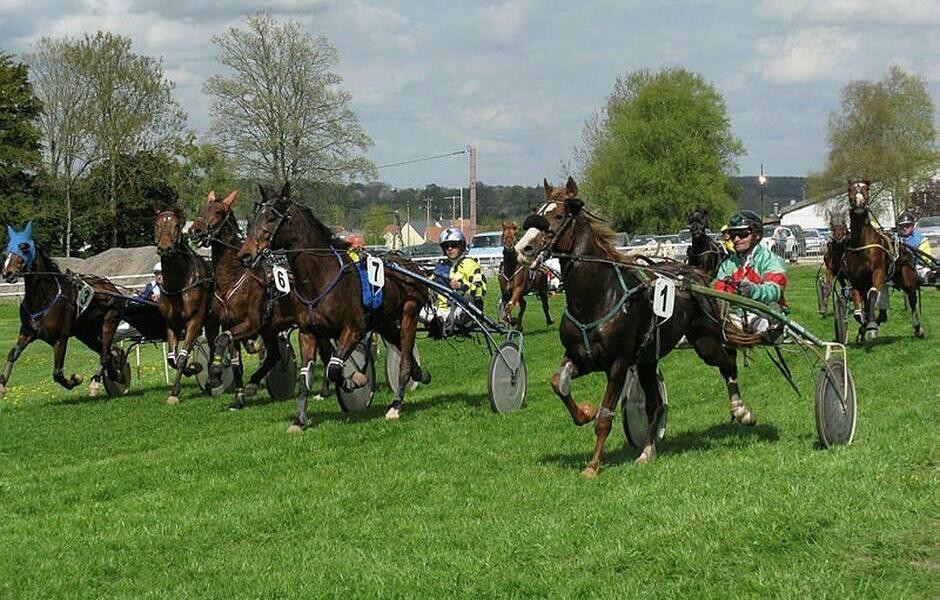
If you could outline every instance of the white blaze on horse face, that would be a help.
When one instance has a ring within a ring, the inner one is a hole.
[[[530,227],[515,246],[519,261],[525,264],[529,264],[535,253],[536,247],[535,241],[541,233],[539,229],[534,227]],[[528,253],[525,251],[528,247]]]
[[[13,254],[12,253],[8,253],[4,263],[3,270],[3,271],[7,271],[9,269],[10,263],[12,259]]]
[[[536,213],[540,215],[544,215],[553,210],[557,207],[557,202],[551,202],[543,205]]]

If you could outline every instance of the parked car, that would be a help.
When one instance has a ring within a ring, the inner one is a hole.
[[[468,255],[474,258],[479,262],[481,266],[497,266],[502,260],[503,254],[502,235],[502,231],[478,232],[472,239],[468,253]]]
[[[818,230],[812,229],[808,229],[804,231],[805,255],[810,256],[815,256],[819,255],[823,252],[826,241],[822,236]]]
[[[434,258],[443,258],[443,254],[439,244],[436,242],[426,242],[426,243],[418,245],[406,247],[401,250],[403,255],[413,259],[420,259],[428,260]]]
[[[932,251],[936,257],[940,252],[940,216],[928,216],[922,218],[917,221],[915,227],[919,231],[928,239],[931,245]]]
[[[787,259],[791,262],[795,262],[799,256],[799,247],[796,237],[788,227],[769,225],[765,225],[763,231],[763,237],[760,243],[780,256]]]
[[[798,250],[798,256],[805,256],[807,252],[805,240],[805,232],[800,225],[793,224],[783,225],[795,236]]]

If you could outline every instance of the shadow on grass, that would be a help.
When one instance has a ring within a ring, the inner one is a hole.
[[[383,420],[388,405],[377,403],[360,412],[343,412],[338,406],[335,394],[331,394],[322,401],[318,402],[310,400],[307,407],[308,420],[314,429],[317,424],[329,422],[360,423],[375,420]],[[410,420],[412,416],[441,405],[463,404],[478,410],[490,410],[485,394],[474,395],[464,393],[442,394],[426,400],[415,402],[409,402],[406,395],[401,420],[406,421]],[[281,420],[287,426],[292,422],[296,413],[292,412]],[[322,410],[328,406],[328,413]]]
[[[698,451],[718,448],[722,440],[734,440],[743,441],[756,440],[774,442],[779,441],[779,434],[776,426],[760,424],[752,427],[747,427],[730,423],[721,423],[702,431],[689,431],[671,438],[667,429],[665,440],[656,446],[658,455],[676,455],[691,451]],[[538,460],[543,464],[554,464],[573,469],[582,469],[589,461],[593,447],[593,443],[584,447],[584,452],[561,454],[545,454]],[[624,441],[615,451],[605,453],[603,463],[610,465],[621,465],[629,463],[639,456],[640,450],[632,447]],[[615,427],[608,439],[608,449],[615,438],[620,428]]]

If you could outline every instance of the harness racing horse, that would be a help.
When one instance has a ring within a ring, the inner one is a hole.
[[[825,269],[825,283],[823,287],[823,294],[820,300],[819,311],[822,316],[827,315],[829,297],[834,291],[833,284],[837,280],[842,288],[846,286],[845,259],[849,236],[844,214],[836,212],[829,214],[829,224],[832,237],[827,244],[823,257],[823,262]]]
[[[81,384],[83,378],[75,373],[66,379],[63,372],[64,362],[69,338],[74,336],[100,357],[100,370],[93,376],[92,393],[96,391],[98,382],[106,370],[110,379],[123,382],[122,357],[112,355],[111,342],[118,325],[123,317],[149,339],[157,339],[163,336],[161,321],[155,307],[150,303],[134,302],[122,295],[116,286],[104,278],[62,272],[56,262],[49,257],[43,247],[33,240],[31,223],[23,231],[17,232],[8,226],[9,241],[6,260],[3,267],[3,278],[8,283],[15,283],[21,275],[24,281],[24,296],[20,306],[20,330],[14,347],[10,350],[4,370],[0,375],[0,398],[9,380],[15,363],[25,348],[35,340],[42,340],[54,348],[53,379],[64,388],[71,389]],[[81,291],[86,285],[93,291],[83,311],[79,311],[78,301]]]
[[[525,295],[534,289],[541,302],[547,326],[553,323],[548,307],[549,287],[548,273],[544,268],[530,269],[519,262],[515,248],[517,238],[518,226],[512,221],[503,221],[502,228],[503,257],[499,270],[499,281],[501,293],[501,297],[504,307],[503,314],[499,316],[507,322],[515,324],[521,331],[526,304]],[[517,304],[519,308],[519,313],[516,319],[512,319],[512,310]]]
[[[418,313],[430,300],[428,291],[409,277],[385,269],[381,305],[368,311],[363,305],[363,289],[357,267],[346,254],[349,244],[334,237],[328,227],[318,220],[308,208],[291,200],[289,184],[285,184],[278,193],[262,187],[262,201],[255,211],[239,254],[243,264],[250,264],[262,251],[279,249],[286,251],[294,280],[291,292],[304,308],[296,314],[301,336],[302,373],[307,373],[313,365],[318,340],[336,339],[337,346],[327,368],[328,379],[345,388],[364,385],[365,377],[359,372],[348,383],[343,377],[343,365],[368,331],[378,332],[388,343],[401,351],[399,380],[394,400],[386,409],[385,419],[399,419],[409,379],[422,383],[430,383],[430,373],[420,368],[413,356]],[[298,432],[307,426],[307,379],[302,375],[295,419],[289,431]],[[386,257],[385,261],[393,261],[416,273],[421,273],[416,264],[398,257]]]
[[[674,312],[666,322],[657,321],[652,308],[652,272],[661,271],[708,286],[710,279],[699,271],[682,263],[642,264],[617,252],[611,240],[614,233],[605,223],[584,210],[574,179],[569,177],[565,188],[555,188],[545,181],[545,202],[524,223],[525,234],[516,246],[521,262],[532,265],[552,254],[559,258],[566,287],[566,309],[558,331],[566,354],[551,381],[552,388],[566,406],[576,425],[595,421],[596,442],[593,455],[581,475],[592,478],[599,470],[604,446],[629,367],[636,365],[639,382],[645,394],[648,425],[646,444],[636,462],[645,463],[655,459],[656,429],[663,406],[659,391],[657,372],[658,361],[675,347],[684,334],[697,353],[707,364],[718,367],[725,379],[730,399],[732,419],[748,425],[756,424],[756,417],[741,400],[737,380],[736,350],[724,344],[717,305],[712,300],[676,289]],[[575,403],[571,394],[571,379],[601,370],[607,375],[607,386],[599,409],[589,402]]]
[[[881,292],[887,294],[886,284],[890,281],[905,292],[912,315],[912,325],[915,337],[924,338],[925,331],[920,321],[918,302],[919,283],[914,265],[914,255],[903,248],[895,255],[895,244],[872,225],[869,207],[870,193],[870,181],[848,181],[850,229],[849,245],[845,255],[845,274],[852,287],[852,294],[856,316],[860,324],[857,342],[862,343],[866,337],[876,338],[879,326],[886,318],[885,310],[876,318],[875,312]],[[867,290],[866,295],[862,296],[862,290]]]
[[[181,377],[193,375],[201,370],[201,365],[187,366],[189,355],[200,332],[204,327],[210,350],[210,365],[216,335],[218,331],[218,322],[210,313],[213,285],[211,266],[191,248],[182,231],[184,219],[181,209],[177,206],[164,209],[156,208],[155,235],[162,268],[163,280],[159,303],[159,309],[165,321],[168,346],[168,362],[177,372],[167,403],[173,405],[178,404],[181,387]],[[182,345],[178,343],[182,336]]]
[[[211,247],[211,257],[215,282],[211,310],[219,321],[221,332],[216,338],[213,363],[210,369],[210,383],[214,387],[220,384],[222,372],[222,355],[229,345],[234,349],[233,362],[235,376],[236,396],[230,408],[239,409],[244,407],[244,398],[255,394],[260,383],[281,357],[277,334],[296,325],[295,312],[303,308],[291,294],[270,298],[266,269],[259,259],[250,267],[243,266],[238,256],[243,238],[233,211],[238,195],[236,190],[223,199],[218,199],[212,191],[190,230],[193,240],[203,247]],[[246,341],[260,335],[266,351],[264,360],[252,376],[242,394],[243,365],[240,359],[240,348]],[[329,348],[325,349],[321,345],[320,354],[325,366],[329,358]],[[326,396],[328,383],[325,377],[320,397]]]
[[[713,239],[708,233],[708,219],[706,210],[697,208],[687,213],[687,223],[691,236],[691,243],[687,251],[687,264],[698,268],[711,277],[714,278],[725,255],[725,251],[722,245]]]

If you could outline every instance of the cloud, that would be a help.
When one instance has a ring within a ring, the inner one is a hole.
[[[940,0],[825,0],[763,0],[758,6],[758,13],[764,16],[805,24],[813,24],[848,25],[854,23],[877,24],[883,26],[890,25],[929,26],[940,24]]]
[[[847,75],[857,71],[858,53],[862,46],[860,34],[844,28],[818,27],[798,31],[786,36],[778,36],[759,39],[755,45],[761,58],[760,71],[762,77],[771,82],[779,84],[787,84],[827,80],[844,80]]]

